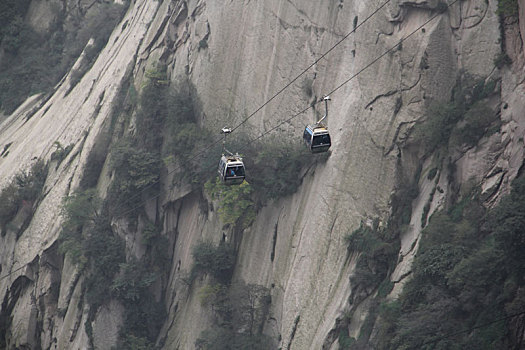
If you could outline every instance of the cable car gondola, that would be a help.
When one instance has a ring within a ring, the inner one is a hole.
[[[303,137],[306,144],[312,153],[319,153],[328,151],[331,145],[331,141],[329,133],[327,128],[323,125],[307,125],[305,129]]]
[[[226,135],[232,132],[230,128],[224,128],[221,130],[224,135],[223,148],[223,153],[219,161],[218,170],[219,175],[223,183],[229,185],[240,184],[244,181],[245,177],[245,171],[244,164],[241,157],[237,154],[233,154],[227,150],[226,151],[225,145]],[[225,155],[225,152],[229,153],[229,155]]]
[[[325,108],[326,112],[322,119],[321,119],[313,125],[307,125],[304,130],[303,137],[305,143],[312,153],[317,153],[326,152],[331,146],[331,140],[329,132],[327,127],[321,122],[328,117],[328,100],[330,100],[329,96],[324,97],[325,104]]]
[[[240,184],[244,181],[245,177],[245,172],[244,165],[242,161],[242,158],[237,155],[227,156],[229,155],[222,155],[219,163],[218,172],[220,176],[222,181],[226,184]]]

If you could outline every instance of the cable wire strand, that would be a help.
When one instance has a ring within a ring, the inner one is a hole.
[[[301,71],[298,75],[279,90],[269,99],[265,102],[247,117],[244,119],[237,125],[230,130],[232,132],[238,129],[261,110],[289,87],[309,70],[325,57],[344,41],[352,34],[369,20],[388,4],[392,0],[386,0],[360,23],[355,25],[355,27],[312,63]],[[220,138],[206,146],[202,151],[190,156],[191,158],[195,158],[204,154],[209,149],[223,140]],[[137,194],[126,200],[129,202],[140,197],[145,191],[156,185],[159,181],[155,181],[154,183],[150,184],[144,188]],[[182,170],[182,166],[177,166],[166,175],[169,175],[178,170]],[[291,117],[288,121],[292,119]]]
[[[421,25],[402,39],[395,45],[373,60],[335,88],[326,95],[330,95],[337,91],[364,71],[374,64],[391,51],[426,25],[443,13],[445,11],[440,11],[431,17]],[[279,94],[281,93],[316,63],[321,59],[325,57],[327,53],[331,51],[352,33],[388,3],[392,0],[388,0],[384,3],[348,34],[331,48],[328,52],[323,55],[307,68],[290,83],[283,88],[254,112],[234,128],[232,128],[232,132],[238,128],[259,111]],[[260,139],[284,124],[289,122],[321,102],[321,99],[289,118],[281,122],[274,127],[264,132],[261,135],[245,144],[248,145]],[[142,201],[141,204],[123,212],[120,216],[121,217],[142,207],[145,202],[158,198],[162,194],[158,193]],[[209,149],[222,141],[222,138],[218,138],[200,151],[193,155],[189,155],[194,158],[203,155]],[[135,197],[128,199],[130,203],[132,199],[140,197],[148,189],[157,184],[159,181],[158,179],[156,182],[147,186],[143,189]],[[26,263],[17,269],[0,278],[1,281],[31,263]],[[166,174],[171,174],[178,170],[183,170],[181,165]],[[456,0],[447,5],[448,8],[460,0]]]
[[[30,264],[32,262],[27,262],[29,263],[24,264],[16,269],[11,271],[7,274],[1,277],[0,276],[0,281],[4,280],[5,279],[13,274],[18,271],[21,270]]]
[[[237,129],[244,124],[257,113],[268,104],[273,100],[298,79],[321,60],[338,46],[344,41],[360,27],[387,5],[391,0],[387,0],[380,6],[375,10],[360,23],[357,25],[348,33],[341,39],[336,43],[327,51],[323,54],[311,64],[307,67],[299,74],[287,84],[283,87],[268,100],[264,103],[246,118],[236,126],[232,128],[232,132]]]
[[[440,11],[432,16],[426,21],[406,36],[401,38],[399,42],[391,47],[355,73],[332,90],[327,95],[331,95],[355,78],[364,71],[376,63],[382,58],[392,51],[402,43],[443,13],[443,11]],[[291,117],[281,122],[274,127],[264,132],[254,139],[240,146],[246,146],[260,139],[284,124],[289,122],[307,111],[323,101],[321,97],[319,100],[305,108]],[[140,208],[144,202],[150,200],[158,198],[161,194],[157,194],[147,199],[139,205],[124,212],[122,215],[126,215]],[[223,139],[218,139],[207,148],[209,148],[218,143]],[[180,166],[167,173],[170,174],[177,170],[183,170]],[[456,0],[447,5],[448,8],[460,0]],[[194,157],[204,154],[207,149],[200,152]],[[231,130],[232,131],[239,127],[243,122],[237,126]],[[246,119],[246,120],[255,114],[255,112]],[[373,12],[377,14],[377,11]]]

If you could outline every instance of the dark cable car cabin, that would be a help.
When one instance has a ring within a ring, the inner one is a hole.
[[[304,131],[303,138],[305,143],[312,153],[319,153],[328,151],[331,145],[331,139],[328,130],[325,126],[321,125],[307,125]]]
[[[240,184],[244,181],[245,177],[245,169],[242,160],[239,156],[228,156],[222,155],[221,159],[220,159],[218,168],[218,172],[223,183],[228,184]]]
[[[321,123],[328,117],[328,102],[331,98],[329,96],[325,96],[323,99],[325,103],[325,115],[317,122],[313,125],[307,125],[304,131],[303,138],[306,145],[312,153],[320,153],[328,151],[331,145],[331,139],[328,130],[328,128]]]

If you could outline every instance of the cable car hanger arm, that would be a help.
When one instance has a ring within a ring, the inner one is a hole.
[[[328,101],[331,100],[330,96],[326,96],[322,99],[325,101],[325,114],[320,120],[316,122],[316,125],[320,125],[322,122],[322,121],[326,119],[328,115]]]
[[[233,153],[229,151],[225,148],[226,138],[226,136],[232,132],[232,129],[227,127],[223,127],[221,130],[221,133],[225,135],[224,136],[222,144],[222,154],[224,155],[226,151],[230,156],[233,156]]]

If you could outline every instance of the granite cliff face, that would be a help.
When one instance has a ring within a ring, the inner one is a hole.
[[[161,176],[162,195],[145,202],[147,217],[160,223],[170,248],[166,282],[158,286],[155,297],[163,303],[167,313],[156,342],[163,349],[192,349],[200,333],[212,325],[212,309],[203,305],[198,292],[208,281],[203,277],[188,285],[187,277],[193,265],[192,248],[200,241],[234,241],[238,251],[232,280],[267,288],[272,303],[257,322],[273,343],[270,348],[295,349],[339,349],[337,333],[344,326],[357,339],[376,291],[351,283],[358,254],[348,251],[345,236],[363,224],[386,226],[392,213],[392,194],[417,173],[439,168],[437,180],[422,176],[418,183],[419,193],[412,203],[410,225],[401,233],[398,263],[390,274],[393,287],[388,298],[396,298],[410,274],[411,264],[418,247],[423,210],[430,215],[469,180],[480,183],[486,206],[491,206],[510,190],[510,183],[522,168],[524,156],[525,110],[524,1],[519,0],[519,18],[503,20],[496,14],[498,2],[479,0],[450,1],[447,9],[441,1],[392,0],[363,24],[363,20],[385,1],[304,1],[276,0],[254,1],[157,1],[135,0],[92,65],[74,87],[69,72],[49,94],[32,96],[0,124],[0,171],[3,187],[22,169],[28,169],[38,159],[51,162],[42,195],[14,218],[0,236],[0,313],[6,332],[6,348],[108,349],[116,344],[125,313],[122,305],[112,297],[96,311],[85,301],[83,270],[58,252],[58,238],[63,220],[60,209],[64,198],[77,190],[94,154],[103,164],[96,188],[103,198],[114,175],[106,158],[108,147],[119,136],[109,132],[116,103],[126,81],[139,90],[147,78],[147,72],[160,63],[166,65],[168,81],[175,86],[182,78],[191,82],[202,104],[198,122],[211,130],[237,125],[358,25],[357,30],[238,129],[254,138],[282,122],[334,89],[328,121],[333,144],[329,158],[302,171],[302,184],[295,194],[268,202],[258,210],[254,223],[244,229],[222,228],[214,202],[189,186],[173,186],[165,171]],[[411,130],[427,117],[431,101],[448,101],[456,85],[465,78],[495,82],[487,103],[501,122],[500,131],[483,136],[475,145],[456,147],[446,158],[424,150],[411,140]],[[317,120],[323,111],[321,103],[273,131],[281,137],[300,138],[305,124]],[[125,220],[113,220],[112,227],[125,240],[127,256],[143,257],[140,229],[131,229]],[[52,2],[32,1],[26,20],[40,30],[49,30],[54,8]],[[61,162],[51,159],[57,142],[74,147]],[[513,63],[497,68],[493,61],[505,52]],[[134,132],[132,124],[124,133]]]

